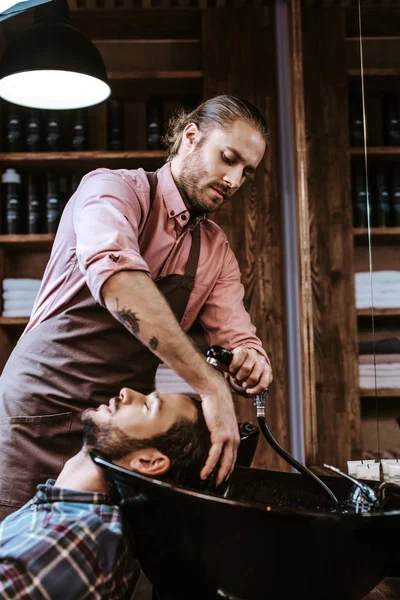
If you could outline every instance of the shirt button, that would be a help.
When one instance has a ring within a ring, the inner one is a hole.
[[[187,218],[186,215],[182,215],[181,218],[184,222]]]
[[[172,210],[171,209],[170,215],[173,216],[175,215],[175,212]]]

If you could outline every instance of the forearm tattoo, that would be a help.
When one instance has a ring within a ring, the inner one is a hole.
[[[158,341],[156,337],[154,335],[150,340],[149,345],[152,350],[156,350],[156,349],[158,346]]]
[[[120,310],[118,306],[118,297],[117,300],[117,309],[115,315],[118,321],[127,328],[130,332],[136,336],[138,336],[140,330],[139,323],[139,319],[137,314],[126,308]],[[154,335],[149,342],[149,346],[152,351],[156,350],[158,346],[158,340]]]
[[[125,309],[119,310],[118,307],[118,298],[117,301],[117,308],[116,315],[118,320],[133,334],[137,336],[140,330],[139,325],[139,319],[137,315],[129,309]]]

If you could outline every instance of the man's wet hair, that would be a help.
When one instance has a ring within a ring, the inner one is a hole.
[[[265,120],[258,108],[253,104],[245,99],[229,95],[219,95],[202,103],[194,111],[187,111],[182,107],[173,115],[168,124],[166,133],[163,139],[164,144],[167,150],[167,161],[171,161],[177,154],[182,140],[183,131],[188,124],[195,123],[202,134],[207,132],[217,127],[223,129],[228,127],[238,120],[243,120],[259,131],[264,140],[269,143],[269,135],[267,125]]]
[[[134,451],[150,448],[155,448],[170,459],[170,469],[164,475],[156,477],[168,482],[186,487],[197,488],[201,487],[200,471],[205,465],[211,445],[210,434],[204,418],[200,401],[192,396],[188,396],[196,408],[197,418],[193,421],[185,417],[178,418],[172,426],[165,432],[143,439],[132,438],[116,426],[111,430],[99,430],[92,420],[83,419],[82,421],[86,448],[103,458],[110,461],[115,461],[120,459]]]

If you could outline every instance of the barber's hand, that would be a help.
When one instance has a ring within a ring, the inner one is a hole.
[[[270,385],[273,379],[271,367],[265,357],[253,349],[243,346],[239,346],[232,351],[233,357],[229,367],[229,373],[234,383],[245,391],[248,395],[255,395],[260,393]]]
[[[221,379],[221,383],[217,392],[209,395],[205,394],[201,394],[203,414],[211,436],[211,448],[206,463],[201,472],[201,479],[206,479],[211,473],[216,465],[220,461],[219,469],[217,474],[216,483],[217,486],[225,480],[233,471],[237,455],[237,450],[240,440],[237,422],[232,397],[225,381]]]

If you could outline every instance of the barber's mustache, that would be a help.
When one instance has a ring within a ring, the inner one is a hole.
[[[121,402],[121,398],[119,396],[115,396],[110,399],[109,404],[114,400],[115,412],[118,411]]]
[[[212,187],[217,191],[223,195],[225,199],[229,199],[232,195],[232,192],[229,186],[223,186],[219,184],[212,184]]]

